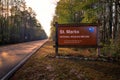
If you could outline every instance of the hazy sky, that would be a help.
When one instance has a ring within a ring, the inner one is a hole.
[[[36,12],[37,16],[37,18],[40,22],[48,36],[49,36],[50,32],[50,26],[51,28],[50,24],[53,18],[53,16],[55,12],[56,2],[59,0],[25,0],[27,5],[30,7],[32,7],[32,9]]]

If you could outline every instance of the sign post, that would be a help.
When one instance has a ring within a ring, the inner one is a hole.
[[[56,36],[55,41],[55,52],[57,57],[58,55],[58,23],[56,21],[55,26],[56,31],[55,29],[56,33],[55,38]]]

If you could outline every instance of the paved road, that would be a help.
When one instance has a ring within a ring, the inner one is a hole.
[[[23,43],[11,45],[5,46],[0,47],[0,80],[4,80],[4,78],[8,77],[12,72],[16,70],[19,66],[23,64],[23,62],[27,60],[31,55],[43,45],[47,40],[41,40],[39,41],[35,41]]]

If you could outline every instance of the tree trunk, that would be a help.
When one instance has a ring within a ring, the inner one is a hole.
[[[113,19],[113,8],[112,10],[113,5],[112,0],[109,0],[109,39],[112,39],[112,31]]]

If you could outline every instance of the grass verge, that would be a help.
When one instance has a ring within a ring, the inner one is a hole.
[[[88,61],[73,59],[60,59],[52,57],[50,57],[55,55],[55,49],[53,47],[53,42],[49,41],[45,44],[45,45],[36,52],[17,72],[12,76],[10,80],[120,80],[120,65],[115,63],[106,62],[96,61]],[[73,56],[78,56],[78,54],[84,56],[88,56],[90,54],[88,50],[83,50],[81,51],[73,49],[67,48],[60,48],[59,51],[61,55],[67,55],[69,54]]]

